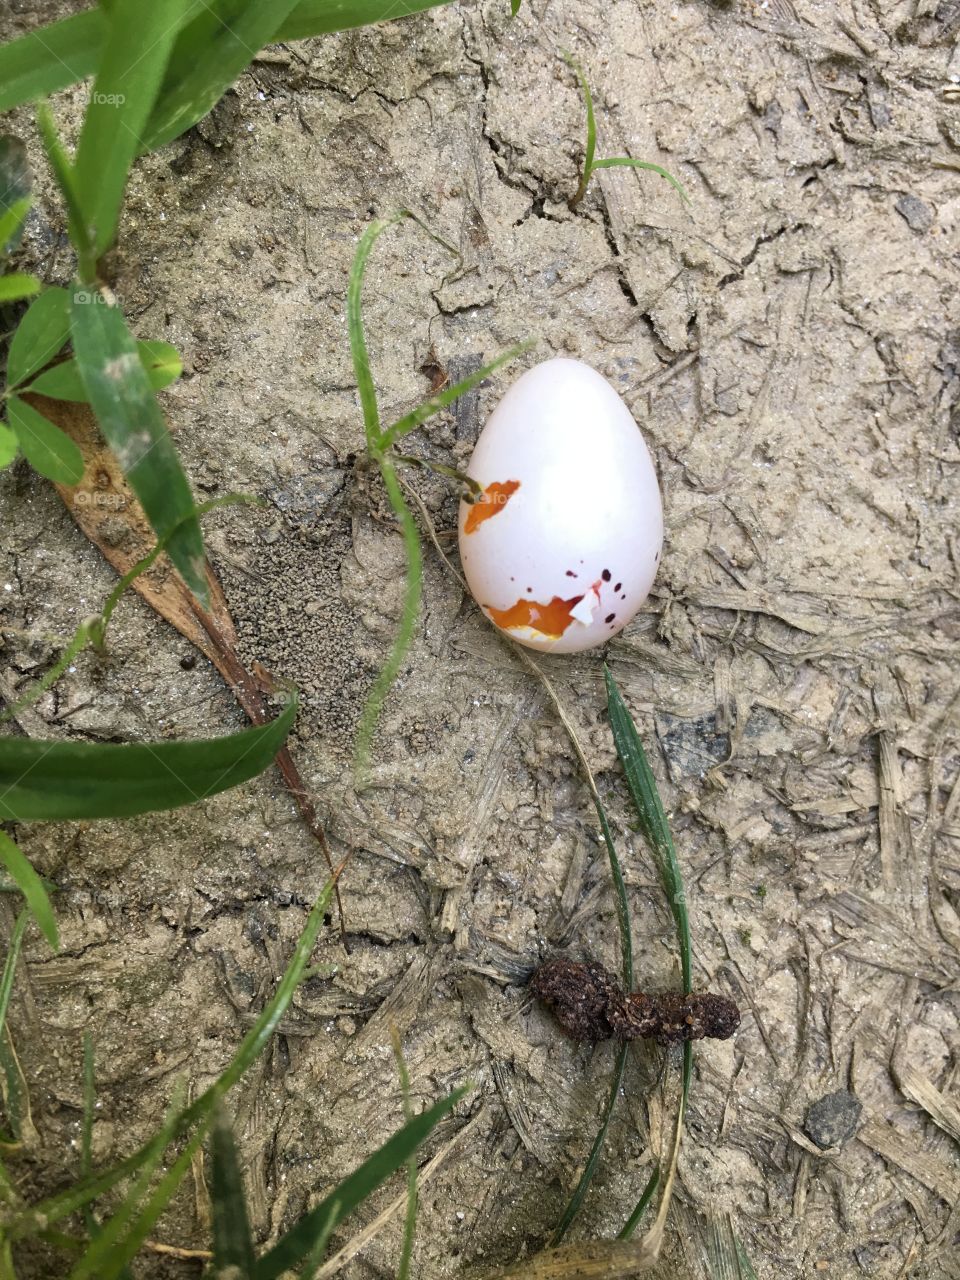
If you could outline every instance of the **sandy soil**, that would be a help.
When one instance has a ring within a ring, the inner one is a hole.
[[[164,400],[198,493],[256,492],[269,504],[210,517],[207,538],[249,658],[300,685],[306,703],[293,745],[339,852],[355,851],[344,886],[351,955],[330,931],[317,956],[337,970],[304,986],[283,1034],[234,1095],[255,1228],[261,1240],[290,1222],[396,1128],[403,1112],[387,1027],[400,1027],[418,1101],[470,1079],[475,1088],[423,1154],[450,1149],[424,1192],[415,1271],[426,1280],[486,1273],[543,1243],[574,1184],[597,1124],[613,1050],[576,1048],[528,998],[523,983],[536,959],[557,945],[617,967],[615,908],[594,813],[568,741],[540,687],[493,633],[432,549],[418,638],[376,737],[372,787],[356,794],[349,759],[360,706],[400,610],[402,550],[381,492],[359,460],[363,437],[344,326],[345,273],[370,213],[411,206],[462,253],[462,265],[410,224],[380,241],[367,279],[367,328],[385,417],[425,396],[432,362],[455,372],[533,334],[540,346],[525,362],[567,352],[592,363],[620,388],[655,452],[669,535],[649,606],[606,655],[650,746],[686,871],[698,983],[738,998],[745,1016],[736,1040],[700,1049],[663,1275],[700,1276],[709,1212],[729,1209],[761,1277],[957,1277],[960,1051],[960,726],[957,546],[960,376],[960,116],[957,0],[686,0],[528,0],[514,23],[505,0],[467,1],[397,24],[267,51],[205,123],[139,167],[115,263],[117,288],[140,334],[176,342],[189,372]],[[179,1077],[199,1090],[225,1063],[283,966],[325,869],[275,774],[192,809],[128,822],[20,827],[22,848],[58,886],[63,952],[30,941],[12,1019],[33,1099],[37,1140],[21,1170],[27,1187],[48,1188],[77,1167],[83,1028],[95,1036],[100,1094],[95,1147],[104,1162],[125,1153],[157,1124]],[[28,734],[113,739],[213,734],[244,723],[218,675],[133,597],[118,612],[107,661],[87,656],[19,724]],[[21,467],[0,477],[5,688],[41,672],[114,579],[47,485]],[[546,663],[608,799],[630,887],[640,979],[653,990],[677,983],[675,941],[653,868],[622,800],[596,653]],[[640,1193],[666,1123],[658,1052],[634,1054],[608,1149],[575,1235],[615,1234]],[[670,167],[691,193],[690,211],[656,175],[607,170],[572,215],[585,119],[562,49],[580,57],[596,93],[601,154],[625,153]],[[463,463],[480,424],[513,375],[504,371],[457,414],[434,422],[413,441],[423,456]],[[802,1132],[808,1104],[845,1087],[864,1105],[858,1135],[823,1155]],[[70,275],[61,213],[37,158],[40,192],[28,246],[58,280]],[[357,1280],[394,1274],[403,1215],[395,1215],[338,1274]],[[204,1247],[203,1195],[190,1185],[156,1233],[164,1242]],[[445,480],[411,475],[442,537],[455,529],[455,500]],[[195,1265],[156,1259],[139,1275],[195,1275]],[[68,129],[85,98],[80,88],[56,102]],[[363,1211],[368,1221],[403,1191],[398,1179]],[[44,3],[10,18],[24,27],[61,9]]]

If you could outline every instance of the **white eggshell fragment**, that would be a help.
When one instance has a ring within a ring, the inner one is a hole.
[[[662,505],[654,466],[638,426],[616,391],[599,373],[580,361],[555,357],[527,371],[511,386],[482,430],[466,473],[483,487],[483,496],[474,503],[460,502],[458,547],[469,588],[486,616],[513,639],[538,650],[574,653],[606,642],[633,618],[650,590],[659,561],[663,537]]]

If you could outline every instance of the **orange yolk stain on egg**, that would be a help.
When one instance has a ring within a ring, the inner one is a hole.
[[[510,480],[503,482],[493,482],[485,488],[481,496],[468,510],[463,530],[467,534],[474,533],[484,521],[494,516],[503,510],[512,495],[521,486],[518,480]]]
[[[550,638],[560,638],[572,621],[572,611],[583,597],[578,596],[565,600],[555,595],[548,604],[522,599],[506,609],[497,609],[486,605],[489,616],[501,628],[507,630],[520,627],[528,627]]]

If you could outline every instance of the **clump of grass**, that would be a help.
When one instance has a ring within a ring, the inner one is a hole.
[[[69,1280],[120,1280],[181,1185],[201,1144],[209,1138],[211,1145],[213,1232],[211,1259],[215,1275],[229,1272],[238,1280],[274,1280],[302,1264],[301,1276],[311,1276],[322,1260],[332,1232],[390,1176],[409,1161],[443,1117],[447,1115],[468,1090],[462,1086],[416,1116],[409,1115],[405,1125],[259,1257],[251,1236],[237,1152],[224,1107],[226,1097],[270,1041],[307,970],[334,889],[330,880],[317,900],[275,993],[245,1037],[227,1068],[196,1100],[186,1106],[176,1094],[161,1127],[136,1153],[112,1168],[98,1173],[92,1170],[91,1139],[94,1092],[93,1054],[89,1038],[84,1045],[84,1115],[81,1132],[79,1180],[64,1190],[33,1205],[23,1200],[0,1159],[0,1273],[9,1280],[15,1276],[15,1249],[37,1239],[74,1255]],[[0,1044],[11,1046],[5,1022],[27,913],[17,920],[0,983]],[[24,1096],[4,1087],[4,1104],[12,1136],[0,1142],[7,1152],[15,1148],[27,1113]],[[123,1181],[127,1184],[122,1198],[101,1222],[96,1216],[96,1203]],[[77,1213],[84,1217],[86,1235],[61,1229]],[[10,1057],[0,1054],[5,1072]]]
[[[356,774],[362,782],[366,774],[373,734],[386,698],[395,681],[413,639],[422,595],[422,550],[417,523],[403,495],[395,462],[413,462],[424,466],[424,461],[397,454],[396,442],[531,346],[530,342],[517,345],[457,383],[444,389],[386,428],[382,427],[363,326],[361,298],[365,269],[375,242],[386,230],[411,217],[434,239],[445,244],[407,209],[371,222],[359,241],[350,272],[347,305],[348,328],[355,376],[362,411],[368,455],[378,468],[390,503],[402,534],[406,557],[405,586],[401,615],[390,651],[373,685],[362,714],[355,745]]]
[[[580,182],[574,194],[568,201],[568,208],[575,210],[585,196],[591,177],[596,170],[617,167],[628,167],[655,172],[669,182],[678,193],[685,204],[690,202],[683,185],[668,170],[656,164],[625,156],[619,156],[596,159],[596,122],[591,90],[583,69],[570,53],[563,53],[563,57],[577,78],[585,103],[587,126],[584,160]]]

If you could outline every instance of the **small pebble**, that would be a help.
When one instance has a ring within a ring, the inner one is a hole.
[[[912,230],[922,233],[927,232],[933,224],[934,214],[930,206],[915,196],[907,194],[896,202],[896,209],[906,221]]]
[[[807,1135],[822,1149],[841,1145],[856,1132],[863,1106],[853,1094],[845,1090],[840,1090],[822,1097],[808,1108],[804,1124]]]

